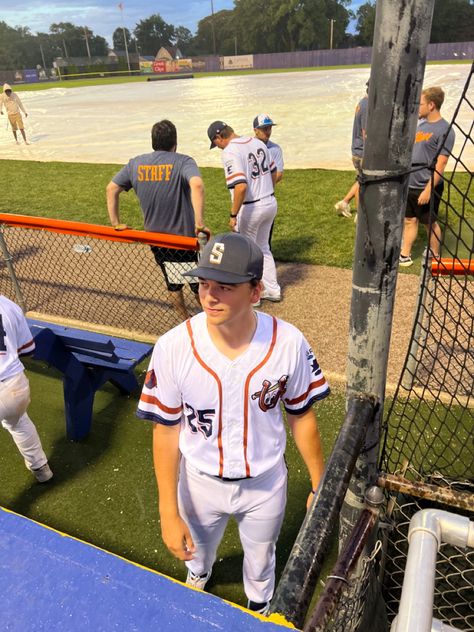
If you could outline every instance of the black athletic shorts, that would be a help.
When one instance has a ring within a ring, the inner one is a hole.
[[[407,218],[417,218],[423,225],[428,225],[430,221],[430,203],[422,205],[418,205],[418,197],[424,189],[419,189],[409,188],[405,216]],[[444,183],[442,182],[435,187],[434,195],[432,220],[436,222],[440,201],[443,193]]]
[[[163,273],[168,290],[174,292],[182,290],[184,283],[180,282],[182,278],[182,274],[196,267],[198,253],[194,251],[154,246],[150,246],[156,261]],[[189,281],[190,288],[194,293],[198,293],[199,283]]]

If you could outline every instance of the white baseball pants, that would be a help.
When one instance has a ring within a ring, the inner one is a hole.
[[[40,468],[48,461],[44,452],[35,426],[26,412],[30,399],[30,389],[27,377],[22,372],[0,383],[0,419],[3,427],[10,432],[16,445],[24,459],[28,469],[33,470]]]
[[[213,567],[218,546],[224,533],[228,520],[232,515],[236,520],[244,553],[243,572],[244,589],[248,599],[258,603],[270,601],[273,595],[275,582],[275,549],[285,511],[287,491],[287,470],[284,461],[259,477],[233,481],[225,481],[203,473],[182,459],[178,491],[180,514],[190,528],[196,548],[195,558],[185,564],[194,574],[201,575],[206,573]]]
[[[280,295],[281,291],[277,278],[275,263],[269,244],[270,231],[277,212],[277,202],[274,196],[270,196],[255,203],[243,205],[239,212],[237,220],[237,231],[253,240],[261,248],[264,257],[263,274],[262,280],[264,287],[266,293],[273,295]]]

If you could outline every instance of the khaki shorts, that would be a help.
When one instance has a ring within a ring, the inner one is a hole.
[[[12,131],[15,131],[24,129],[24,125],[22,117],[20,113],[16,113],[18,114],[14,114],[8,115],[9,121],[11,125],[12,129]]]

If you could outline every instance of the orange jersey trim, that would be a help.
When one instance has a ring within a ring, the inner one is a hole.
[[[305,399],[306,399],[310,392],[312,390],[321,386],[326,383],[326,380],[323,376],[323,378],[311,383],[309,387],[305,393],[292,400],[286,399],[285,398],[285,402],[289,405],[293,405],[299,403]]]
[[[218,387],[219,405],[218,432],[217,443],[218,441],[219,461],[219,477],[223,477],[224,459],[222,437],[222,383],[217,375],[202,359],[197,351],[194,340],[194,338],[190,320],[186,320],[186,325],[194,357],[202,367],[205,370],[215,379]]]
[[[30,346],[35,344],[33,339],[30,340],[30,341],[18,348],[17,352],[19,353],[24,349],[30,347]]]
[[[183,409],[182,405],[176,408],[172,408],[165,405],[160,401],[157,397],[141,393],[140,401],[145,403],[157,406],[159,408],[164,412],[170,414],[177,414],[182,412]]]
[[[254,374],[266,364],[271,356],[275,346],[277,335],[277,321],[275,317],[272,317],[273,323],[272,339],[267,353],[263,359],[248,375],[245,382],[244,399],[244,433],[243,440],[244,456],[246,471],[246,476],[250,478],[250,466],[247,458],[248,436],[249,399],[249,391],[250,381]]]

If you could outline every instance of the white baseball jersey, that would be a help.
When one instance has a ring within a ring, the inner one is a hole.
[[[34,350],[35,346],[34,341],[26,320],[20,307],[1,294],[0,296],[0,380],[4,380],[24,371],[23,365],[19,359],[19,355],[30,353]]]
[[[222,153],[222,161],[224,168],[227,186],[231,191],[231,196],[235,186],[240,183],[247,183],[245,203],[249,203],[269,197],[274,193],[274,188],[271,174],[276,168],[266,145],[256,137],[240,137],[232,139]]]
[[[137,416],[167,425],[181,424],[179,444],[181,453],[195,467],[206,474],[233,479],[257,476],[268,471],[282,459],[286,444],[286,434],[280,400],[289,414],[302,414],[316,401],[329,395],[329,387],[314,354],[302,333],[290,324],[260,312],[256,312],[258,320],[256,331],[247,351],[232,361],[217,350],[208,333],[206,315],[202,312],[166,333],[156,343],[138,407]]]
[[[269,140],[267,143],[267,147],[270,153],[271,158],[275,165],[277,171],[283,173],[284,169],[283,153],[281,147],[277,144]]]

